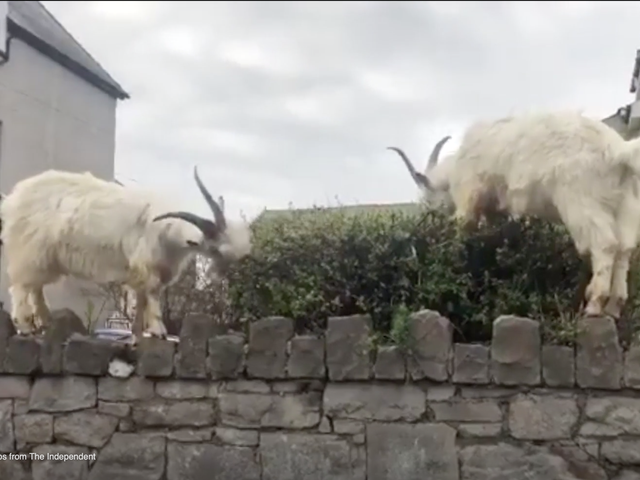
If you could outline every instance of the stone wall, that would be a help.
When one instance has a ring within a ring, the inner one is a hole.
[[[492,345],[452,344],[452,327],[448,320],[429,310],[411,316],[412,352],[406,356],[396,347],[383,347],[371,352],[370,323],[365,316],[331,318],[324,338],[295,335],[292,321],[282,318],[266,318],[251,325],[248,336],[216,330],[210,318],[196,315],[185,318],[180,344],[146,338],[135,350],[84,336],[80,320],[70,312],[61,311],[42,340],[16,337],[5,313],[0,318],[0,479],[23,480],[384,480],[640,480],[640,347],[621,349],[614,321],[603,318],[582,319],[575,348],[541,344],[538,322],[506,315],[494,321]],[[57,461],[55,455],[85,454],[78,460]]]

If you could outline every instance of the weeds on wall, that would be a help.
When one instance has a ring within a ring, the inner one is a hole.
[[[254,223],[254,250],[251,256],[240,263],[231,276],[229,293],[233,314],[249,320],[270,315],[280,315],[296,319],[298,331],[316,332],[325,328],[327,317],[367,313],[372,316],[377,340],[400,344],[407,341],[406,312],[427,308],[439,311],[454,323],[456,341],[485,342],[490,341],[492,321],[501,314],[514,314],[542,320],[544,341],[570,344],[575,333],[575,318],[579,304],[576,295],[584,267],[564,227],[533,219],[501,222],[484,226],[472,233],[461,232],[452,220],[436,211],[418,210],[411,212],[382,211],[353,215],[339,209],[317,209],[310,211],[292,211],[286,215]],[[640,307],[640,275],[634,270],[626,324],[630,333],[635,329],[634,314]]]

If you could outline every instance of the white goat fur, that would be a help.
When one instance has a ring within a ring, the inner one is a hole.
[[[166,336],[166,330],[161,318],[159,295],[161,290],[178,279],[191,258],[197,253],[207,254],[186,243],[195,242],[200,248],[207,242],[198,228],[184,220],[170,219],[153,222],[155,216],[177,209],[165,197],[134,187],[126,187],[99,179],[88,173],[82,174],[50,170],[19,182],[1,203],[2,238],[12,302],[12,317],[19,332],[28,333],[49,321],[50,313],[43,294],[43,287],[66,275],[89,280],[99,284],[114,282],[126,285],[136,292],[136,328],[143,328],[154,336]],[[215,247],[224,258],[237,259],[248,254],[251,248],[250,233],[246,224],[230,224]]]
[[[609,314],[617,318],[628,296],[627,279],[630,257],[640,238],[640,139],[625,141],[616,131],[599,120],[586,117],[576,112],[534,113],[474,124],[465,133],[458,151],[425,172],[429,185],[419,184],[427,203],[437,203],[444,207],[453,207],[455,217],[465,225],[476,224],[481,216],[492,210],[506,212],[516,218],[525,215],[563,222],[570,233],[579,253],[590,255],[593,275],[586,292],[588,303],[585,310],[586,315]]]

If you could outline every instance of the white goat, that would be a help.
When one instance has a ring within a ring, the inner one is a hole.
[[[4,197],[0,206],[1,233],[12,302],[12,318],[19,333],[29,334],[50,320],[50,312],[43,294],[43,287],[58,280],[62,276],[71,276],[103,284],[113,282],[126,285],[136,293],[136,314],[133,331],[138,334],[143,330],[154,336],[164,338],[167,332],[162,320],[159,300],[162,289],[176,281],[195,254],[201,254],[214,259],[217,266],[223,270],[232,262],[250,253],[251,245],[250,231],[247,225],[227,223],[222,210],[201,182],[196,168],[194,172],[196,184],[211,209],[215,222],[184,211],[177,211],[166,198],[140,189],[98,179],[89,173],[82,174],[50,170],[18,182],[10,194]]]
[[[589,315],[607,314],[618,318],[628,296],[627,279],[631,254],[640,239],[640,139],[626,141],[614,130],[601,121],[572,112],[529,114],[476,124],[468,129],[457,152],[444,163],[438,163],[437,157],[446,137],[436,145],[425,174],[418,174],[404,153],[395,147],[390,147],[401,155],[414,180],[427,198],[437,194],[440,204],[455,209],[455,217],[465,225],[476,224],[481,216],[493,211],[505,212],[515,217],[530,215],[565,224],[580,255],[590,255],[593,274],[585,293],[588,302],[584,314]]]

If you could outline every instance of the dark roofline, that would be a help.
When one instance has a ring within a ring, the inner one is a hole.
[[[11,37],[19,39],[55,62],[65,67],[75,74],[112,97],[122,100],[130,98],[129,94],[120,88],[117,88],[96,75],[92,72],[31,33],[19,25],[11,19],[7,17],[8,31]]]
[[[640,49],[637,49],[636,53],[636,57],[634,61],[634,65],[632,74],[630,90],[630,93],[636,93],[638,85],[638,81],[640,74]]]

